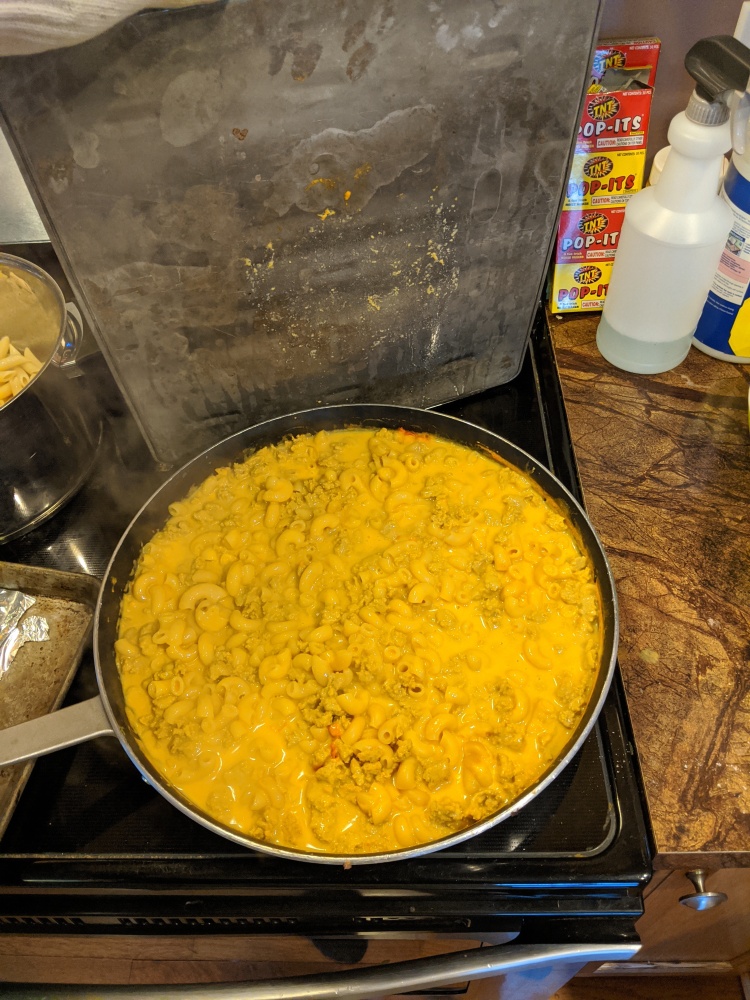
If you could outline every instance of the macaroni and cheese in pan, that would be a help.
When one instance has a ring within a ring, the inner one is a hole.
[[[601,601],[591,565],[564,513],[525,474],[493,457],[430,435],[384,429],[346,429],[300,435],[261,449],[239,464],[219,469],[171,510],[168,522],[143,549],[122,605],[116,653],[130,723],[155,769],[193,804],[223,825],[268,844],[340,855],[379,853],[431,842],[485,819],[523,794],[560,755],[590,698],[602,653]]]

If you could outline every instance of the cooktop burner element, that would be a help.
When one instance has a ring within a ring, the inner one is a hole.
[[[332,934],[381,930],[483,931],[507,929],[518,917],[577,917],[575,936],[586,933],[586,918],[608,915],[625,934],[641,911],[641,892],[650,871],[649,844],[618,674],[598,723],[569,768],[525,809],[484,834],[445,851],[405,861],[341,870],[282,860],[239,848],[186,818],[143,781],[116,740],[104,738],[39,759],[0,845],[0,925],[9,929],[69,926],[91,929],[195,926],[214,931],[238,925],[302,931],[314,912]],[[105,418],[106,438],[97,469],[80,494],[54,520],[2,550],[4,559],[99,575],[132,514],[167,474],[156,468],[98,353],[86,360]],[[542,461],[579,497],[580,490],[545,318],[540,312],[520,375],[513,382],[441,408],[505,437]],[[70,704],[97,694],[91,655],[83,663],[67,699]],[[324,902],[332,891],[336,894],[335,906]]]

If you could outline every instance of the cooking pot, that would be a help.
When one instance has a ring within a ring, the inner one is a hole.
[[[20,279],[32,293],[41,321],[16,329],[0,311],[0,336],[7,334],[20,352],[29,347],[42,364],[42,368],[21,391],[0,408],[0,544],[33,528],[56,512],[78,489],[88,476],[95,458],[101,434],[101,423],[75,360],[82,340],[82,324],[80,314],[74,305],[66,303],[59,287],[50,275],[35,265],[8,254],[0,254],[0,280],[10,274]]]
[[[390,405],[358,404],[313,409],[276,418],[237,433],[197,456],[166,481],[141,508],[125,531],[106,570],[94,618],[94,654],[100,696],[41,718],[0,732],[0,767],[107,734],[116,736],[143,778],[183,813],[210,830],[241,845],[292,860],[334,864],[358,864],[401,860],[446,848],[481,833],[519,811],[551,783],[576,754],[592,728],[605,699],[614,670],[618,632],[618,611],[612,576],[604,551],[582,508],[560,482],[536,460],[506,440],[471,423],[436,412]],[[180,500],[218,468],[244,459],[247,455],[288,436],[347,427],[384,427],[432,434],[499,457],[523,472],[564,508],[594,569],[603,608],[601,656],[589,702],[561,753],[521,797],[480,822],[437,841],[390,852],[348,856],[311,852],[264,843],[223,825],[189,802],[158,773],[146,756],[128,722],[114,650],[121,602],[142,547],[167,520],[170,503]]]

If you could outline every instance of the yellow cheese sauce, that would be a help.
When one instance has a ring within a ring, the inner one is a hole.
[[[155,769],[192,803],[224,826],[270,844],[343,855],[383,852],[430,842],[482,820],[522,795],[560,754],[589,699],[601,656],[601,600],[592,569],[565,514],[522,473],[497,459],[436,437],[399,430],[346,429],[293,437],[213,474],[184,500],[171,506],[169,522],[144,547],[122,604],[116,652],[130,723]]]

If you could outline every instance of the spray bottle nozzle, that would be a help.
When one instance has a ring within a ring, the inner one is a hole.
[[[708,124],[717,124],[727,119],[727,108],[731,110],[732,147],[741,155],[745,150],[747,126],[750,119],[750,94],[746,93],[750,74],[750,49],[734,36],[714,36],[700,40],[693,45],[685,57],[685,67],[696,82],[696,89],[687,111],[688,118]]]
[[[746,90],[750,73],[750,49],[737,39],[731,36],[714,36],[700,40],[693,45],[685,57],[685,67],[696,82],[696,89],[700,97],[712,103],[724,99],[727,92]]]

